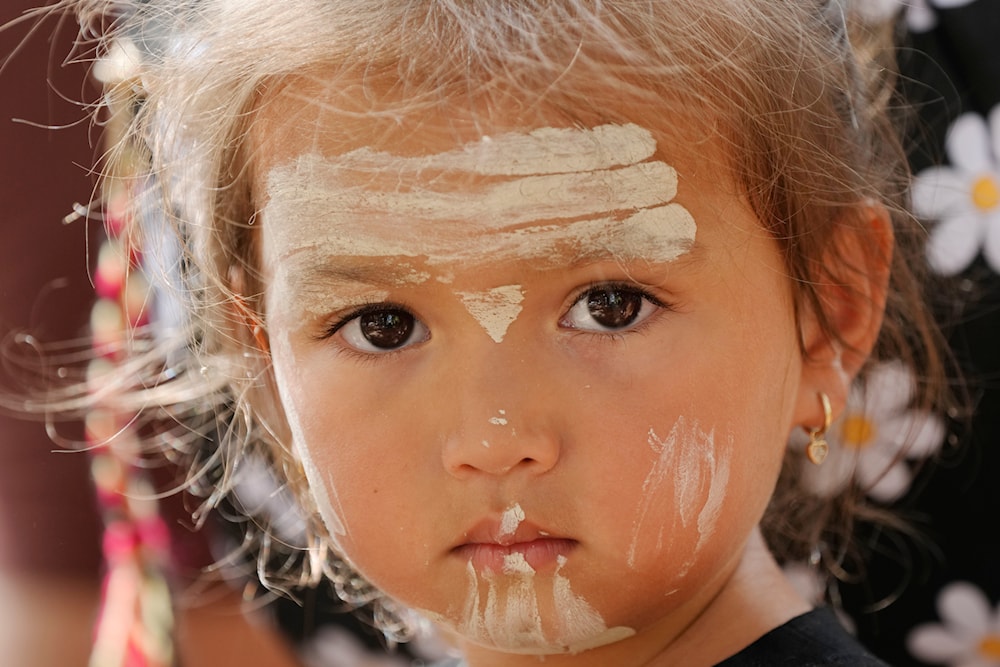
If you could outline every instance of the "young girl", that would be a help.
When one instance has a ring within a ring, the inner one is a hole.
[[[117,397],[123,407],[139,406],[158,424],[150,443],[196,450],[209,432],[222,433],[210,460],[223,470],[208,502],[222,495],[249,454],[263,455],[293,490],[308,519],[309,552],[293,575],[304,582],[330,576],[347,601],[378,600],[377,616],[391,631],[424,618],[432,622],[471,665],[874,665],[879,664],[794,590],[775,560],[815,557],[832,568],[843,555],[838,526],[856,491],[837,501],[812,501],[796,487],[802,460],[822,465],[825,430],[844,408],[849,387],[871,358],[900,358],[928,379],[918,400],[931,404],[940,367],[933,336],[910,268],[918,239],[903,206],[906,173],[886,115],[887,63],[869,35],[852,32],[843,4],[834,0],[536,1],[370,0],[76,2],[83,26],[105,25],[100,47],[135,74],[110,95],[138,96],[128,145],[144,153],[131,234],[159,286],[158,302],[183,304],[183,316],[159,319],[155,344],[139,342]],[[799,429],[810,435],[806,449],[786,445]]]

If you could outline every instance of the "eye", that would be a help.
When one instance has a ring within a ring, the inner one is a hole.
[[[356,312],[338,323],[329,331],[329,335],[338,334],[346,344],[360,352],[377,354],[394,351],[429,339],[429,332],[426,326],[407,310],[398,307],[379,305],[373,305]]]
[[[634,286],[611,284],[604,284],[587,289],[577,300],[562,319],[560,325],[570,329],[589,331],[620,331],[637,326],[664,305],[642,290]]]

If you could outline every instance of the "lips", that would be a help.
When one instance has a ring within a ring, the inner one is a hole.
[[[513,532],[502,530],[500,519],[488,519],[480,522],[464,534],[461,540],[450,552],[470,564],[477,570],[486,573],[519,573],[536,572],[556,568],[561,558],[565,558],[575,549],[578,543],[572,539],[551,534],[536,525],[526,521],[520,523]]]

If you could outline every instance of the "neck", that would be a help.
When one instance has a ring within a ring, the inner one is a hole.
[[[721,578],[718,584],[697,595],[674,613],[624,640],[574,655],[527,656],[501,653],[476,645],[465,645],[467,667],[597,667],[612,664],[624,667],[709,667],[736,653],[769,631],[811,608],[793,589],[768,551],[761,536],[755,530],[731,569]]]

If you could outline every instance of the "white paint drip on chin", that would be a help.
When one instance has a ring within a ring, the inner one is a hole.
[[[502,572],[479,574],[470,560],[466,567],[468,590],[462,609],[460,622],[456,624],[443,615],[425,611],[421,612],[436,622],[455,629],[461,636],[475,644],[513,654],[539,655],[573,654],[626,639],[636,633],[633,629],[621,626],[608,628],[600,614],[581,596],[574,592],[568,578],[562,571],[568,559],[561,558],[551,579],[537,574],[521,553],[515,552],[505,556]],[[543,619],[543,612],[553,614],[550,620]],[[481,587],[486,587],[484,600]]]
[[[515,552],[504,557],[503,577],[495,575],[487,577],[489,584],[485,609],[483,615],[483,624],[491,643],[499,647],[530,652],[532,647],[545,646],[548,642],[545,637],[536,589],[535,571],[525,560],[523,554]]]
[[[593,648],[620,641],[636,633],[633,629],[619,626],[608,628],[600,614],[583,598],[573,592],[568,578],[561,573],[568,560],[564,556],[560,556],[554,577],[553,586],[554,607],[558,610],[559,636],[569,653],[577,653]]]

